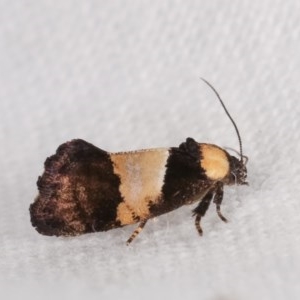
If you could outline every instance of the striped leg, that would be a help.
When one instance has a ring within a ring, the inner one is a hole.
[[[146,224],[147,222],[147,220],[142,220],[139,225],[137,229],[135,230],[127,241],[126,243],[127,247],[136,237],[142,230]]]
[[[221,182],[219,185],[218,183],[216,190],[215,189],[215,194],[214,201],[213,201],[216,205],[216,210],[218,215],[222,221],[227,222],[228,222],[226,218],[222,215],[220,208],[223,198],[223,185]]]
[[[203,235],[203,231],[200,224],[201,218],[202,217],[204,216],[209,207],[211,201],[213,197],[213,192],[208,192],[201,201],[198,205],[193,211],[193,215],[196,216],[195,221],[195,225],[198,232],[201,237]]]
[[[203,235],[203,231],[200,224],[201,216],[200,214],[197,214],[195,220],[195,225],[198,232],[201,237]]]

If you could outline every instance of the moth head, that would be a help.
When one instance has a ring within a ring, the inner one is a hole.
[[[239,160],[236,156],[231,156],[227,151],[221,148],[216,145],[208,144],[199,144],[200,156],[200,166],[204,171],[208,179],[214,181],[220,181],[226,184],[231,185],[236,184],[240,185],[247,184],[246,180],[247,174],[246,164],[247,160],[242,157]]]
[[[234,156],[229,156],[230,169],[230,173],[228,175],[227,180],[228,180],[227,184],[231,185],[235,184],[242,185],[248,185],[248,182],[246,182],[247,174],[247,170],[246,166],[247,160],[242,158],[243,159],[239,159]]]

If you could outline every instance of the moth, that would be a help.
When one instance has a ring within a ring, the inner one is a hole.
[[[131,243],[150,219],[172,211],[184,205],[188,205],[199,202],[193,210],[196,228],[199,234],[203,234],[200,221],[208,209],[211,202],[215,204],[217,213],[222,221],[227,222],[220,209],[222,202],[224,185],[245,185],[247,174],[246,164],[248,159],[243,155],[241,138],[237,127],[216,90],[210,83],[202,79],[215,93],[236,131],[240,146],[239,159],[217,145],[197,142],[193,138],[188,138],[177,147],[151,149],[114,153],[107,152],[83,140],[77,139],[65,143],[59,146],[55,154],[47,158],[44,164],[44,173],[38,178],[37,185],[39,193],[30,207],[31,223],[39,233],[50,236],[74,236],[94,232],[105,231],[131,224],[140,223],[127,241],[127,245]]]

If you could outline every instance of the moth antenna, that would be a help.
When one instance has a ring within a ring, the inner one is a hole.
[[[227,151],[227,149],[232,151],[239,155],[240,157],[240,153],[236,150],[230,147],[224,147],[224,149],[226,149]],[[244,164],[247,165],[248,160],[249,160],[248,156],[244,155],[242,156]]]
[[[239,131],[235,122],[229,113],[226,107],[219,94],[216,90],[208,81],[203,78],[200,79],[205,82],[213,91],[216,95],[220,102],[225,112],[231,121],[234,127],[237,134],[238,139],[239,143],[240,153],[240,161],[243,162],[243,158],[242,143],[241,137]]]

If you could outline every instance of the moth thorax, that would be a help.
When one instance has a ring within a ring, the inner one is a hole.
[[[201,168],[205,171],[207,177],[212,180],[216,181],[224,179],[228,174],[230,169],[230,164],[228,158],[228,156],[224,150],[219,147],[215,145],[207,144],[200,144],[201,161],[200,159]]]

